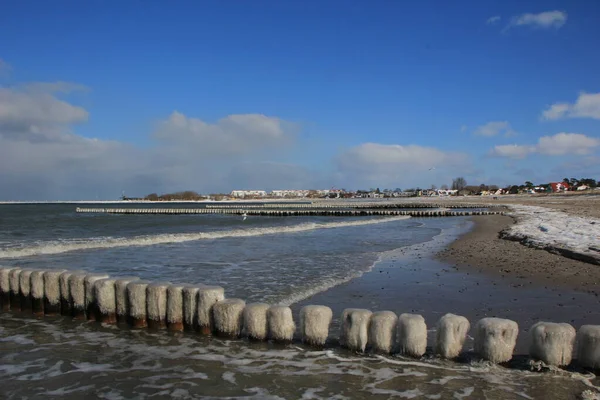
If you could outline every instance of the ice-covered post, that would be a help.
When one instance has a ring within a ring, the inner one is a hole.
[[[270,306],[265,303],[253,303],[246,305],[243,311],[243,335],[254,340],[265,340],[268,334],[267,313]]]
[[[436,335],[436,353],[444,358],[451,359],[457,357],[461,352],[468,332],[470,328],[470,323],[465,317],[452,314],[449,313],[445,315],[438,321]]]
[[[99,318],[99,314],[98,305],[95,298],[94,283],[99,280],[109,278],[109,275],[105,274],[89,274],[84,278],[85,294],[85,308],[88,320],[96,320]]]
[[[507,319],[493,318],[483,318],[475,325],[475,343],[474,341],[475,352],[485,360],[495,363],[501,363],[510,361],[515,347],[518,334],[518,326],[516,322]]]
[[[115,283],[116,311],[117,323],[124,324],[129,323],[129,304],[127,292],[127,285],[132,282],[137,281],[141,278],[138,277],[117,277]]]
[[[303,342],[310,345],[321,346],[325,345],[329,332],[329,327],[333,316],[331,308],[326,306],[314,305],[309,305],[302,308],[300,312],[300,330],[301,338]]]
[[[129,307],[129,318],[131,326],[135,328],[142,328],[147,327],[146,293],[148,285],[151,283],[143,280],[135,280],[126,285],[127,296]]]
[[[213,307],[216,303],[225,299],[223,287],[217,286],[202,286],[198,292],[198,327],[200,332],[204,334],[210,334],[216,324],[213,317]]]
[[[21,309],[20,302],[21,304],[20,289],[20,281],[19,277],[20,277],[21,268],[12,268],[9,272],[9,278],[10,300],[10,309],[13,311],[20,311]]]
[[[394,349],[398,317],[393,311],[378,311],[371,315],[369,326],[368,343],[373,352],[390,353]]]
[[[31,293],[32,311],[34,315],[43,316],[44,314],[44,276],[46,271],[42,270],[34,270],[31,274],[30,278],[31,288]]]
[[[221,335],[229,337],[239,337],[242,326],[242,317],[245,306],[245,300],[233,298],[231,299],[226,299],[216,302],[212,307],[214,322],[215,332]]]
[[[20,309],[22,311],[31,311],[31,274],[34,270],[26,268],[19,271],[19,302],[21,306]]]
[[[94,288],[95,298],[97,305],[97,310],[96,321],[109,324],[114,324],[117,322],[116,313],[116,296],[115,285],[116,279],[112,278],[104,278],[106,279],[101,279],[94,282]]]
[[[68,316],[72,316],[73,312],[73,308],[70,291],[70,286],[69,281],[71,276],[76,273],[83,273],[83,271],[76,270],[78,271],[66,271],[59,275],[59,279],[60,301],[60,305],[61,315]]]
[[[296,328],[290,307],[277,305],[270,307],[267,311],[267,319],[269,335],[269,338],[276,341],[288,342],[293,340],[294,333]]]
[[[425,354],[427,343],[427,327],[424,319],[421,315],[404,313],[399,316],[398,322],[397,335],[398,351],[402,354],[408,356],[420,358]]]
[[[363,352],[365,349],[368,342],[368,328],[372,312],[365,309],[345,309],[342,314],[341,319],[340,342],[341,345],[351,350]]]
[[[72,314],[74,318],[83,319],[85,318],[85,279],[87,275],[84,271],[80,273],[74,273],[70,275],[68,279],[69,291],[70,302],[72,310]]]
[[[576,335],[576,331],[570,324],[564,323],[538,322],[531,327],[530,332],[530,347],[529,351],[531,358],[542,361],[548,365],[557,366],[564,366],[569,365],[572,359],[573,348]]]
[[[576,337],[578,350],[578,360],[581,366],[595,370],[600,368],[600,325],[582,325],[579,330]]]
[[[158,282],[148,285],[147,292],[147,298],[148,328],[155,329],[166,328],[167,324],[166,322],[167,306],[167,289],[170,283],[166,282]]]
[[[20,307],[20,311],[25,311],[32,312],[31,286],[31,282],[30,278],[33,271],[32,269],[21,269],[19,276],[19,285]]]
[[[10,267],[0,267],[0,309],[3,311],[10,311],[10,286],[9,277]]]
[[[183,289],[187,286],[184,284],[173,284],[168,286],[167,291],[167,312],[166,314],[167,328],[172,331],[184,331],[183,298]]]
[[[62,269],[57,270],[50,270],[45,273],[43,277],[44,282],[44,313],[49,316],[59,314],[61,309],[60,275],[66,271]]]
[[[198,322],[198,311],[197,309],[199,285],[185,285],[182,290],[183,304],[183,322],[185,330],[195,330],[197,326]]]

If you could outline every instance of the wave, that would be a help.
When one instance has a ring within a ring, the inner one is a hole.
[[[315,230],[378,224],[404,220],[411,217],[405,216],[393,217],[341,222],[319,223],[304,223],[292,226],[259,228],[236,229],[223,231],[211,232],[181,233],[140,236],[128,238],[102,238],[83,240],[79,239],[75,242],[69,241],[53,241],[45,242],[32,246],[15,249],[5,249],[0,251],[0,259],[58,254],[75,251],[85,250],[148,246],[162,244],[181,243],[191,241],[241,237],[250,237],[268,235],[303,232]]]
[[[448,245],[459,236],[471,229],[473,223],[467,222],[454,227],[441,229],[439,233],[431,237],[431,239],[422,243],[417,243],[409,246],[396,248],[379,253],[376,260],[365,269],[359,271],[355,271],[347,276],[339,278],[325,278],[320,284],[312,286],[310,288],[290,294],[280,301],[274,303],[278,305],[290,306],[349,282],[373,271],[378,264],[388,261],[396,257],[419,257],[425,254],[431,256]],[[420,223],[415,227],[420,228],[425,226],[425,223]]]

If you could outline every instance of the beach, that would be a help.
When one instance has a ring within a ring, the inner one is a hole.
[[[27,205],[1,209],[7,229],[0,238],[2,264],[36,268],[77,268],[114,275],[133,275],[152,280],[223,285],[227,297],[240,297],[249,302],[290,305],[298,328],[300,308],[310,304],[328,305],[334,314],[325,348],[305,346],[297,339],[291,344],[224,339],[195,334],[140,330],[76,321],[66,317],[35,318],[17,313],[0,313],[0,392],[8,398],[33,396],[79,398],[83,395],[104,398],[145,398],[157,393],[166,397],[233,398],[458,398],[550,398],[549,393],[564,399],[574,399],[597,382],[594,375],[577,368],[544,373],[528,370],[528,329],[538,321],[568,322],[576,328],[600,321],[594,266],[497,237],[500,231],[513,225],[513,216],[488,216],[429,218],[325,218],[319,217],[249,218],[245,222],[234,216],[162,216],[76,215],[72,205]],[[393,355],[360,354],[339,347],[340,315],[347,308],[422,314],[428,326],[428,352],[422,360]],[[473,351],[473,329],[465,342],[464,355],[454,362],[433,357],[436,322],[447,312],[466,316],[473,327],[483,317],[509,318],[520,324],[514,362],[500,367],[479,361]]]
[[[486,274],[502,279],[508,284],[517,286],[525,289],[533,285],[556,288],[562,288],[596,295],[600,295],[600,268],[596,265],[571,259],[543,250],[525,246],[517,242],[499,238],[500,232],[515,223],[512,217],[504,216],[489,216],[480,218],[473,218],[474,226],[471,231],[460,237],[437,255],[437,259],[452,263],[458,271],[474,272]]]

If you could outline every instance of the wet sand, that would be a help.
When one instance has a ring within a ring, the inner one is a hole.
[[[597,297],[600,293],[600,266],[571,259],[542,250],[528,247],[516,242],[499,238],[499,232],[515,222],[511,217],[498,215],[472,218],[475,224],[474,229],[454,242],[447,248],[436,255],[436,259],[451,263],[459,271],[489,274],[500,279],[507,284],[516,285],[524,289],[534,286],[542,286],[552,288],[560,288],[594,294]]]
[[[440,252],[440,245],[446,245],[457,237],[450,235],[442,239],[401,249],[387,259],[377,264],[373,270],[354,280],[321,293],[293,306],[296,312],[305,304],[326,304],[333,309],[334,319],[330,336],[338,337],[339,317],[344,308],[367,308],[373,311],[390,310],[396,313],[417,313],[424,316],[429,329],[433,328],[441,316],[449,312],[466,316],[473,326],[482,317],[499,317],[513,319],[520,325],[520,333],[515,354],[527,354],[528,348],[527,332],[531,325],[539,321],[569,322],[577,329],[584,324],[598,324],[600,320],[600,299],[595,293],[579,289],[584,287],[591,288],[591,283],[586,284],[584,276],[574,285],[559,285],[560,277],[553,278],[551,273],[547,280],[534,278],[532,274],[546,278],[534,266],[528,267],[527,272],[515,273],[502,272],[501,269],[519,270],[519,258],[534,260],[540,254],[538,264],[547,264],[550,258],[564,274],[575,275],[568,270],[568,265],[577,264],[580,274],[594,266],[562,258],[543,251],[531,249],[514,242],[506,242],[514,252],[503,252],[502,242],[493,250],[488,241],[473,242],[471,238],[481,239],[481,226],[479,222],[476,229],[465,235]],[[480,216],[489,233],[497,221],[510,222],[505,217],[490,219]],[[469,340],[464,349],[469,350],[473,342]],[[429,334],[429,346],[433,345],[433,335]],[[469,264],[456,261],[461,258],[469,260]],[[462,252],[456,249],[463,246]]]

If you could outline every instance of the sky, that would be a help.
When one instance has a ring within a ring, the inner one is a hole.
[[[233,1],[26,1],[4,1],[0,18],[0,200],[113,200],[122,195],[133,196],[189,190],[205,193],[228,192],[235,189],[346,189],[438,187],[461,175],[470,184],[503,185],[559,181],[566,177],[600,179],[600,24],[600,2],[588,1],[359,1],[347,0]]]

